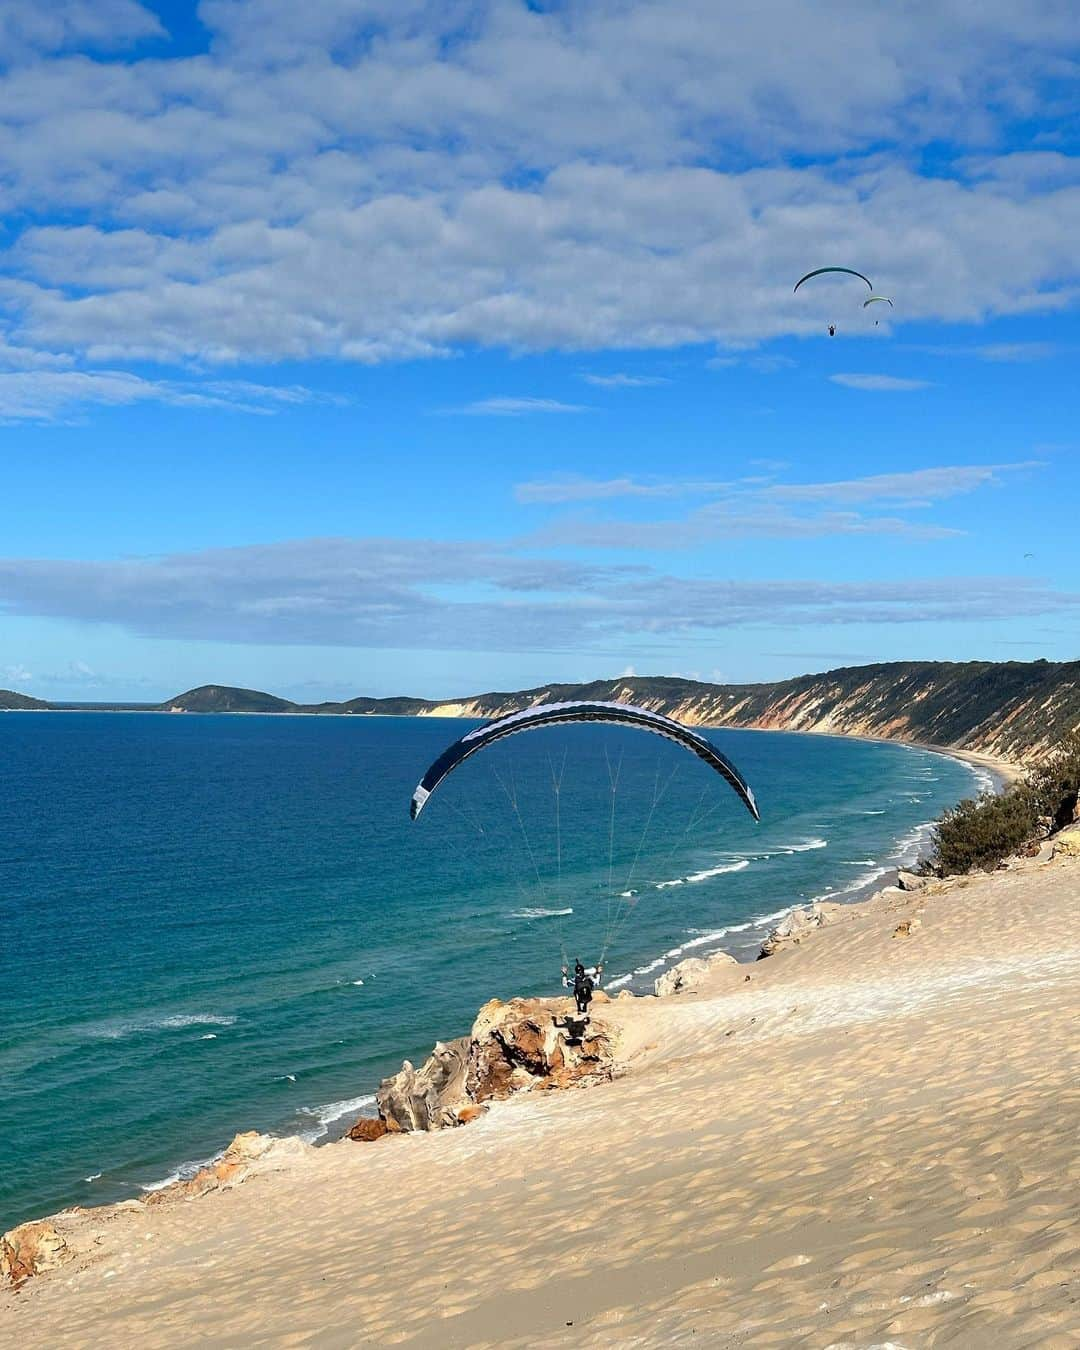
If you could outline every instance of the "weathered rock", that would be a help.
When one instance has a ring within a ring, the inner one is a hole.
[[[772,955],[778,950],[789,945],[797,945],[808,932],[823,925],[826,921],[825,914],[817,905],[807,908],[795,909],[781,920],[779,924],[771,931],[762,944],[758,960]]]
[[[390,1132],[386,1121],[381,1118],[360,1117],[348,1132],[346,1138],[358,1142],[372,1142],[384,1136]]]
[[[710,972],[710,963],[702,958],[691,957],[680,962],[663,973],[654,983],[654,992],[657,997],[665,997],[698,989],[706,980]]]
[[[469,1124],[484,1115],[489,1109],[486,1105],[473,1103],[461,1108],[457,1114],[456,1124],[461,1125]]]
[[[923,889],[927,884],[929,878],[902,869],[898,874],[897,883],[900,889],[906,892],[911,892]]]
[[[280,1166],[309,1152],[312,1146],[299,1138],[278,1138],[253,1131],[238,1133],[221,1156],[188,1179],[175,1182],[147,1194],[143,1203],[153,1206],[178,1199],[192,1199],[218,1189],[227,1189],[240,1184],[257,1170]]]
[[[507,1004],[494,999],[482,1007],[472,1030],[468,1055],[467,1094],[476,1103],[501,1098],[523,1089],[567,1087],[584,1080],[609,1079],[615,1075],[618,1034],[614,1027],[595,1017],[585,1021],[557,1013],[563,1003],[538,999],[513,999]]]
[[[654,993],[658,998],[699,989],[711,977],[721,970],[738,967],[737,959],[725,952],[719,951],[702,958],[696,957],[686,958],[662,974],[654,983]]]
[[[923,926],[920,918],[916,917],[911,917],[901,921],[894,930],[892,937],[902,937],[909,936]]]
[[[1054,856],[1080,857],[1080,824],[1075,824],[1067,827],[1058,833],[1054,841]]]
[[[21,1224],[0,1237],[0,1279],[15,1286],[34,1275],[55,1269],[72,1259],[74,1254],[68,1246],[66,1239],[57,1229],[50,1218]]]
[[[466,1085],[469,1038],[459,1038],[448,1043],[437,1042],[429,1058],[417,1070],[407,1059],[397,1074],[383,1081],[376,1095],[381,1119],[391,1128],[407,1132],[432,1130],[457,1123],[459,1111],[470,1103]]]

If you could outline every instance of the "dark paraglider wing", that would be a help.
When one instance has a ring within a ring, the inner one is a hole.
[[[894,307],[891,299],[886,296],[876,295],[872,295],[862,304],[864,309],[873,304],[878,303],[886,303],[890,308]]]
[[[800,278],[793,289],[794,294],[803,284],[813,278],[824,274],[837,273],[849,275],[857,278],[865,283],[872,292],[873,286],[869,279],[862,274],[852,269],[844,267],[822,267],[809,272]]]
[[[465,759],[501,739],[522,732],[549,726],[583,722],[595,722],[639,728],[673,741],[696,755],[723,777],[735,791],[757,821],[760,817],[752,789],[732,763],[703,735],[668,717],[634,705],[617,703],[577,701],[535,706],[485,724],[469,732],[452,745],[430,766],[413,794],[410,811],[412,819],[416,820],[433,790]]]

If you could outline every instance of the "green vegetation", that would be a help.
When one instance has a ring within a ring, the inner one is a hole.
[[[0,690],[0,711],[20,710],[18,711],[48,710],[50,705],[44,701],[9,690]]]
[[[495,718],[539,703],[586,699],[636,703],[694,725],[760,728],[869,736],[971,750],[1007,759],[1035,761],[1080,725],[1080,662],[896,662],[844,668],[773,683],[720,685],[667,676],[628,676],[579,684],[549,684],[521,691],[464,695],[449,690],[445,701],[465,706],[473,716]],[[356,698],[341,702],[299,704],[256,690],[206,684],[159,705],[159,710],[374,715],[424,715],[436,709],[438,701],[408,697]],[[0,695],[0,706],[47,707],[36,700],[4,704]],[[143,709],[146,705],[116,704],[109,707]]]
[[[927,867],[939,876],[962,874],[975,870],[991,871],[1005,859],[1032,847],[1043,836],[1070,823],[1077,808],[1077,795],[1080,790],[1080,732],[1073,732],[1023,780],[1000,795],[985,794],[978,799],[966,799],[945,813],[934,828],[933,851]]]
[[[210,712],[249,712],[266,713],[299,711],[297,705],[289,701],[260,691],[224,686],[206,685],[188,691],[161,705],[159,711]]]

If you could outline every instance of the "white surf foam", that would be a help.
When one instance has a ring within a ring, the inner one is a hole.
[[[830,890],[815,896],[811,897],[811,903],[815,903],[857,893],[859,891],[872,885],[890,872],[891,868],[887,866],[877,866],[869,871],[861,874],[846,886]]]
[[[699,882],[715,876],[742,871],[750,866],[750,859],[743,859],[734,862],[720,865],[688,875],[686,880],[691,883]]]
[[[237,1022],[236,1016],[208,1013],[174,1014],[162,1017],[146,1017],[125,1019],[99,1025],[90,1029],[90,1035],[107,1039],[117,1039],[135,1034],[166,1030],[178,1030],[201,1026],[216,1026],[229,1027]]]
[[[318,1125],[309,1130],[301,1132],[300,1137],[310,1144],[325,1136],[335,1122],[349,1115],[358,1115],[365,1107],[375,1104],[376,1098],[372,1093],[354,1098],[342,1100],[318,1106],[301,1108],[301,1114],[314,1118]]]
[[[670,879],[654,884],[654,888],[659,890],[690,883],[698,883],[719,875],[742,871],[750,866],[752,860],[748,858],[741,858],[734,861],[724,863],[683,877]],[[634,892],[624,892],[627,897]]]
[[[145,1193],[149,1193],[159,1191],[176,1182],[190,1179],[196,1175],[199,1171],[217,1161],[223,1156],[224,1149],[209,1157],[198,1160],[192,1160],[182,1164],[167,1176],[157,1181],[140,1185],[140,1189]]]
[[[511,912],[508,917],[525,920],[531,920],[570,915],[574,912],[572,907],[557,909],[548,909],[540,907],[531,907]]]

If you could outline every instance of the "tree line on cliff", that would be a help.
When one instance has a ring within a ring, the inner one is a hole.
[[[158,711],[340,714],[354,715],[499,717],[540,703],[587,699],[635,703],[692,725],[742,727],[873,736],[963,749],[1029,762],[1045,754],[1080,725],[1080,662],[935,662],[913,661],[848,667],[771,683],[722,685],[669,676],[629,676],[578,684],[549,684],[516,692],[492,692],[444,701],[410,697],[362,698],[303,705],[265,692],[219,685],[202,685],[153,707]],[[0,708],[44,709],[74,705],[52,704],[0,690]]]

